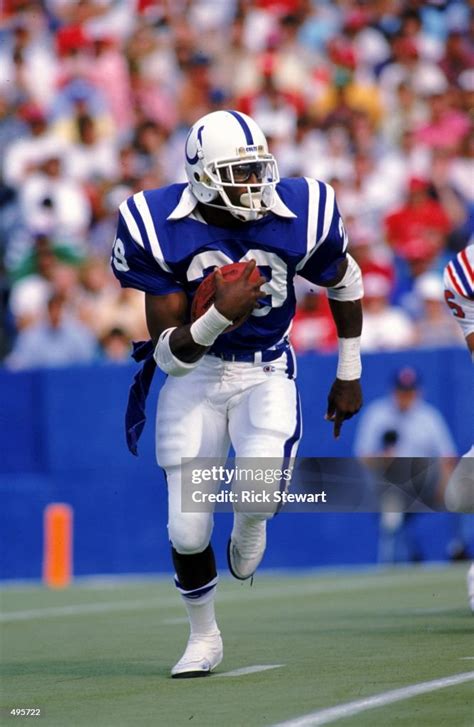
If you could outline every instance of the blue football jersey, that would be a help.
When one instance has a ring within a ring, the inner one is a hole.
[[[117,233],[112,256],[112,269],[123,287],[132,287],[153,295],[163,295],[183,290],[190,301],[203,278],[217,266],[254,259],[266,281],[262,288],[263,295],[260,305],[243,325],[229,333],[220,335],[212,348],[216,353],[237,353],[263,350],[276,344],[288,332],[295,310],[294,277],[298,274],[315,284],[323,285],[336,277],[339,264],[346,257],[347,238],[332,187],[320,181],[308,178],[286,178],[277,185],[281,213],[270,212],[260,220],[245,223],[233,228],[218,227],[187,216],[175,217],[173,213],[184,194],[190,194],[186,184],[176,184],[135,194],[121,205]]]

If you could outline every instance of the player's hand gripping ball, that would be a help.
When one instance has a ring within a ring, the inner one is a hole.
[[[240,297],[240,308],[246,308],[245,312],[236,317],[227,315],[234,323],[223,332],[227,333],[236,329],[248,319],[257,303],[257,298],[262,295],[258,288],[265,282],[257,266],[253,267],[247,262],[237,262],[222,266],[218,269],[223,281],[227,283],[240,282],[242,289],[234,288],[233,292],[237,293]],[[191,311],[191,321],[193,322],[204,314],[215,301],[216,293],[216,269],[206,276],[197,289],[192,302]]]

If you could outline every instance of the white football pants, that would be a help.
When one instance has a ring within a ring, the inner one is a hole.
[[[213,525],[213,512],[181,512],[181,458],[214,457],[217,465],[224,464],[231,443],[237,457],[256,457],[286,458],[295,456],[302,430],[299,396],[294,379],[294,356],[292,350],[270,363],[227,362],[206,354],[197,368],[184,377],[168,377],[160,392],[158,403],[156,433],[156,452],[158,464],[165,469],[168,487],[168,527],[169,537],[176,551],[183,554],[191,554],[203,551],[209,543]]]

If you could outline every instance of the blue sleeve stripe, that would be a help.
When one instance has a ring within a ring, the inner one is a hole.
[[[248,145],[253,145],[254,143],[253,137],[250,129],[247,123],[240,113],[232,110],[228,110],[228,113],[232,115],[238,122],[244,132],[247,144]]]
[[[142,246],[148,251],[146,252],[152,253],[150,242],[147,234],[146,229],[141,216],[137,208],[134,198],[133,197],[128,200],[128,205],[133,218],[137,225],[141,236],[142,242]]]
[[[317,233],[316,237],[317,241],[321,240],[322,235],[323,233],[326,204],[327,190],[326,185],[322,182],[318,182],[319,188],[319,201],[317,223]]]

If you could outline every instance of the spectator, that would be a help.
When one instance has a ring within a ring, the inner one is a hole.
[[[28,131],[14,140],[6,151],[3,166],[3,176],[5,183],[15,189],[19,189],[29,175],[33,172],[37,171],[44,160],[45,153],[49,153],[52,147],[57,151],[64,151],[65,147],[52,133],[48,125],[44,111],[39,106],[29,103],[20,107],[18,111],[18,118],[26,123]]]
[[[109,139],[98,137],[96,120],[87,114],[76,116],[77,138],[65,157],[65,174],[71,178],[80,182],[90,182],[109,179],[117,177],[118,169],[118,155],[116,145]]]
[[[130,337],[127,331],[119,327],[114,327],[105,333],[100,340],[101,352],[105,360],[116,363],[127,363],[130,355]]]
[[[469,8],[466,0],[432,6],[428,3],[299,2],[292,0],[217,3],[207,0],[179,3],[69,2],[50,0],[44,5],[10,3],[4,20],[0,58],[0,149],[3,157],[0,185],[0,246],[6,269],[1,285],[5,301],[12,285],[8,318],[23,330],[36,321],[52,292],[75,274],[59,262],[109,258],[117,204],[140,189],[184,181],[181,156],[189,125],[200,115],[219,107],[239,107],[252,113],[266,130],[283,176],[313,176],[334,185],[344,217],[353,217],[355,227],[371,230],[365,241],[349,228],[354,254],[364,260],[364,273],[382,274],[389,281],[392,301],[404,300],[422,273],[440,270],[449,252],[460,250],[472,234],[472,137],[467,133],[473,86],[472,57],[467,34]],[[98,330],[93,315],[88,323],[98,336],[121,324],[116,312],[125,309],[125,329],[135,335],[143,329],[142,318],[124,293],[124,299],[105,305],[108,318]],[[37,236],[48,237],[52,251],[50,271],[35,271]],[[304,299],[300,332],[313,326],[312,300]],[[67,305],[74,314],[79,304],[70,301],[77,284],[68,281]],[[326,351],[326,339],[314,335],[313,345]],[[385,223],[389,249],[379,233]]]
[[[109,310],[115,307],[119,293],[111,277],[110,267],[106,261],[100,258],[89,257],[80,268],[79,276],[80,288],[76,297],[78,315],[82,321],[86,325],[100,338],[110,331],[111,327],[105,318],[109,317]]]
[[[312,111],[322,122],[326,128],[337,123],[344,124],[351,121],[354,112],[362,112],[367,115],[374,127],[377,128],[383,116],[383,105],[378,87],[374,85],[371,79],[365,78],[358,78],[355,72],[357,60],[353,48],[341,39],[333,39],[328,44],[328,57],[333,62],[332,78],[321,96],[314,105]]]
[[[473,67],[474,63],[474,54],[472,50],[472,46],[469,45],[467,36],[458,29],[454,29],[447,37],[445,43],[444,55],[439,64],[449,83],[455,85],[458,83],[460,74],[467,69]]]
[[[126,60],[120,50],[119,40],[110,35],[110,28],[107,34],[96,34],[92,40],[92,59],[87,71],[87,77],[90,82],[101,91],[107,105],[110,110],[114,123],[119,133],[127,132],[133,123],[132,110],[129,103],[130,91],[130,82]]]
[[[200,51],[193,54],[189,60],[177,98],[178,113],[182,123],[190,127],[196,119],[208,112],[212,86],[211,70],[213,66],[213,58]]]
[[[444,297],[444,287],[441,275],[434,272],[427,272],[417,278],[414,285],[414,303],[417,309],[416,331],[417,345],[424,347],[433,347],[453,345],[463,345],[464,339],[461,331],[446,305]]]
[[[390,305],[389,301],[391,289],[390,282],[386,276],[379,273],[369,273],[364,278],[364,297],[363,302],[364,322],[361,340],[361,347],[363,351],[368,352],[387,350],[398,350],[412,346],[416,340],[416,333],[415,328],[408,315],[399,307]]]
[[[456,148],[468,134],[470,127],[469,117],[464,111],[454,107],[452,102],[453,96],[445,79],[444,78],[430,85],[426,92],[429,112],[427,122],[419,127],[416,132],[417,141],[422,145],[432,148]]]
[[[273,61],[270,57],[264,70],[260,87],[252,96],[245,96],[237,100],[238,108],[244,113],[252,116],[261,127],[267,137],[274,139],[294,138],[298,111],[303,111],[303,102],[297,94],[283,91],[276,86],[274,75]]]
[[[453,457],[456,453],[456,449],[444,419],[437,409],[423,400],[420,377],[416,370],[410,367],[404,367],[396,371],[393,379],[391,395],[376,400],[367,406],[359,421],[354,446],[356,456],[369,457],[386,455],[389,446],[391,456],[404,457]],[[386,437],[386,432],[395,432],[391,438]]]
[[[94,320],[93,327],[101,336],[114,327],[123,328],[128,331],[133,340],[146,340],[149,336],[145,321],[144,304],[144,298],[142,293],[131,288],[125,288],[117,290],[117,286],[114,286],[114,290],[110,295],[104,296],[101,305],[95,308]]]
[[[393,287],[395,274],[393,259],[393,253],[379,237],[376,228],[365,223],[357,217],[347,215],[345,222],[351,246],[351,254],[359,265],[364,277],[372,273],[386,277],[390,285],[390,291]]]
[[[0,53],[0,88],[8,88],[15,103],[21,104],[26,100],[30,100],[36,105],[42,107],[48,105],[54,96],[57,62],[48,39],[46,14],[34,12],[18,13],[10,25],[2,26],[2,41]],[[1,5],[3,12],[5,3]]]
[[[307,292],[300,302],[293,323],[291,331],[291,340],[296,352],[301,353],[313,350],[328,352],[337,350],[337,334],[329,308],[327,297],[323,291],[316,292]]]
[[[429,183],[427,179],[412,177],[409,182],[408,191],[405,203],[399,208],[386,216],[385,221],[387,240],[397,253],[403,257],[407,256],[407,248],[415,237],[429,240],[432,247],[432,259],[436,256],[443,247],[448,233],[451,229],[451,223],[445,210],[439,202],[431,196]]]
[[[395,179],[393,185],[380,185],[381,172],[372,154],[363,153],[356,155],[353,159],[353,177],[348,183],[343,185],[339,199],[342,211],[352,216],[356,216],[367,226],[377,229],[381,226],[382,221],[389,210],[393,208],[398,200],[399,191]]]
[[[96,351],[96,341],[91,331],[84,326],[78,321],[66,315],[63,297],[58,294],[53,294],[48,302],[46,319],[26,329],[19,334],[13,349],[6,362],[11,369],[22,369],[65,366],[76,363],[88,363],[94,359]]]
[[[90,219],[90,205],[84,191],[80,185],[64,173],[62,159],[52,147],[45,155],[44,160],[36,174],[32,174],[23,185],[20,195],[20,203],[25,221],[31,232],[46,234],[53,238],[61,240],[61,244],[71,249],[78,257],[82,256],[86,242],[86,235]]]
[[[46,236],[39,235],[36,240],[34,252],[30,260],[31,270],[14,283],[11,290],[9,303],[16,327],[20,330],[38,322],[41,316],[45,314],[48,301],[54,291],[54,278],[59,262]]]
[[[419,560],[421,556],[416,535],[416,521],[407,510],[434,508],[441,500],[445,485],[454,467],[456,451],[450,432],[440,412],[422,399],[420,378],[417,372],[408,366],[396,371],[391,395],[377,399],[367,406],[358,424],[354,446],[355,455],[363,459],[375,475],[378,485],[382,517],[381,521],[380,560],[392,562],[396,560],[411,561]],[[428,461],[421,462],[420,457]]]

